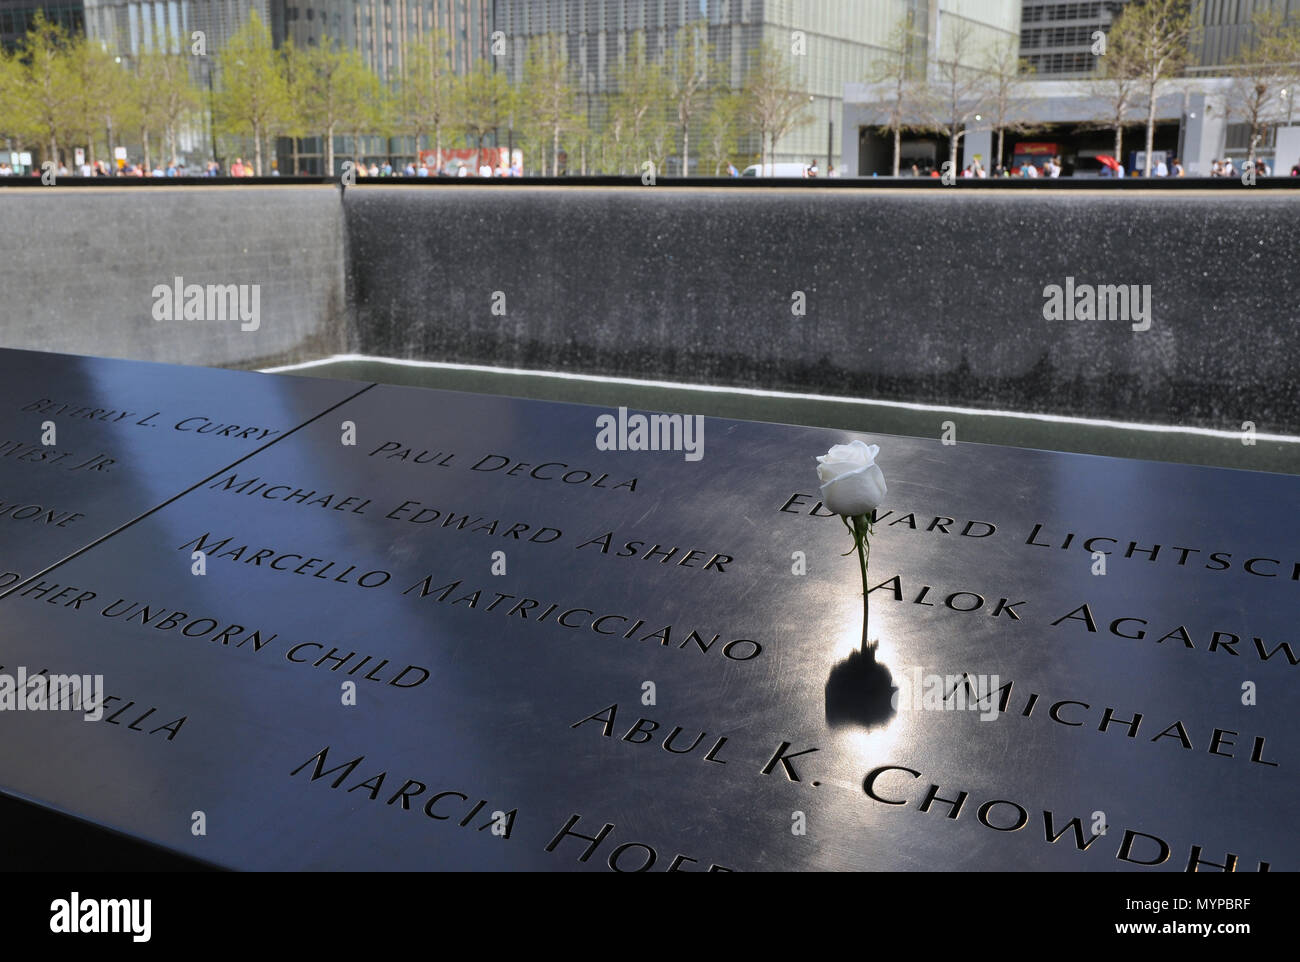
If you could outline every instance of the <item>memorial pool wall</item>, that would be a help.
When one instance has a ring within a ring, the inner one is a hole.
[[[270,185],[23,189],[0,192],[0,229],[10,241],[3,276],[3,346],[217,366],[262,367],[349,353],[399,358],[1239,430],[1246,420],[1263,432],[1300,434],[1298,303],[1300,292],[1300,192],[1234,185],[1214,190],[946,190],[510,185]],[[178,310],[189,284],[260,287],[256,331],[233,319],[159,320],[159,284],[173,289],[181,278]]]

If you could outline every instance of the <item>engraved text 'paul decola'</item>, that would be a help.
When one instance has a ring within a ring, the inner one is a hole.
[[[597,428],[596,447],[602,451],[684,451],[686,461],[702,460],[704,443],[704,419],[702,415],[628,414],[627,407],[619,407],[617,418],[612,414],[602,414],[595,419]]]

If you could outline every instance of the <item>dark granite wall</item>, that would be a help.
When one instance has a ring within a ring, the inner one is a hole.
[[[368,188],[348,192],[344,205],[350,249],[349,279],[359,351],[370,354],[1167,423],[1191,423],[1237,431],[1249,419],[1260,432],[1300,432],[1300,344],[1297,321],[1300,192],[1067,192],[947,191],[485,188]],[[1044,320],[1044,289],[1069,277],[1079,284],[1150,285],[1151,327],[1137,333],[1126,320]],[[795,290],[806,296],[806,316],[791,312]],[[493,312],[494,291],[504,294],[504,314]]]
[[[1249,419],[1260,432],[1300,434],[1300,339],[1297,328],[1300,192],[1290,190],[1138,191],[921,189],[917,190],[538,186],[491,185],[358,186],[340,198],[337,186],[274,186],[0,190],[0,231],[8,242],[0,276],[0,346],[226,366],[262,366],[343,352],[851,396],[1237,429]],[[198,283],[261,284],[262,328],[246,334],[235,324],[152,320],[152,287],[177,275]],[[1081,283],[1151,285],[1152,323],[1141,333],[1124,320],[1044,320],[1044,288],[1069,276]],[[806,314],[791,312],[795,291],[804,292]]]
[[[143,187],[10,187],[0,190],[0,232],[5,253],[0,263],[0,346],[198,365],[255,366],[332,354],[346,349],[348,317],[344,280],[343,224],[337,187],[259,186],[204,187],[151,185]],[[258,285],[259,329],[243,332],[238,321],[154,321],[154,286],[173,283],[178,275],[187,284]]]

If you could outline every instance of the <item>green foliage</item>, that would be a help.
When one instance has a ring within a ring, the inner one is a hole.
[[[472,144],[481,151],[488,133],[506,127],[513,115],[516,105],[516,92],[509,84],[504,72],[495,70],[492,62],[485,59],[478,62],[472,70],[457,79],[453,86],[453,96],[455,123],[467,136]]]
[[[328,174],[334,174],[334,137],[342,133],[357,134],[396,125],[395,115],[381,85],[357,52],[325,36],[317,46],[301,49],[286,45],[288,70],[293,82],[289,87],[296,122],[291,126],[294,133],[320,135],[325,146],[325,168]]]
[[[254,169],[258,175],[264,175],[263,146],[269,139],[292,126],[291,110],[292,106],[283,57],[273,48],[270,33],[254,10],[243,26],[230,38],[220,56],[221,85],[215,101],[215,124],[220,133],[251,140],[254,148]]]
[[[711,99],[702,127],[701,164],[701,175],[707,171],[716,177],[722,173],[727,163],[735,161],[738,150],[738,144],[742,131],[746,107],[742,95],[729,91],[717,91]]]
[[[21,140],[30,128],[30,120],[26,117],[27,105],[23,87],[24,77],[24,70],[16,55],[0,47],[0,139],[9,138]]]
[[[798,89],[789,54],[768,40],[754,52],[750,69],[746,77],[744,88],[748,118],[760,134],[760,154],[765,148],[768,158],[775,156],[775,144],[789,132],[810,122],[813,117],[807,112],[808,104],[807,95]]]
[[[656,172],[661,170],[669,142],[668,136],[670,125],[667,107],[669,100],[669,82],[665,68],[648,57],[644,32],[637,32],[633,37],[623,63],[615,72],[616,92],[609,100],[602,150],[608,170],[624,173],[640,174],[644,162],[654,163]]]
[[[422,139],[428,137],[436,153],[435,163],[440,165],[443,131],[453,124],[453,109],[454,75],[451,65],[449,36],[440,31],[431,31],[409,48],[395,91],[395,113],[397,130],[415,139],[417,151]]]
[[[800,120],[807,103],[772,49],[759,52],[744,95],[714,81],[717,70],[704,21],[692,22],[679,30],[666,62],[649,52],[645,32],[631,34],[625,53],[611,69],[609,91],[597,97],[583,89],[561,34],[533,38],[515,85],[498,60],[482,59],[460,76],[452,70],[452,38],[440,31],[430,31],[409,44],[389,85],[382,84],[359,53],[330,38],[302,50],[289,41],[277,51],[266,26],[254,11],[208,62],[210,89],[196,89],[190,72],[196,64],[187,53],[172,53],[177,38],[162,36],[127,69],[102,46],[68,34],[39,14],[14,53],[0,52],[0,134],[21,146],[38,145],[45,160],[84,144],[90,161],[123,142],[142,149],[147,167],[177,159],[180,131],[199,126],[210,105],[212,131],[222,141],[223,155],[249,157],[257,173],[267,175],[274,137],[321,137],[328,170],[337,167],[334,151],[338,138],[397,134],[439,150],[454,135],[481,149],[495,132],[504,144],[506,129],[516,131],[531,170],[557,174],[567,153],[568,169],[640,174],[648,161],[661,176],[671,156],[682,158],[678,170],[688,172],[693,149],[701,172],[717,172],[737,156],[739,139],[757,126],[773,143]]]
[[[19,84],[12,124],[21,137],[40,144],[44,159],[58,161],[58,143],[67,143],[72,131],[76,97],[68,64],[69,52],[74,42],[61,27],[47,20],[39,11],[31,27],[18,46],[16,72]]]
[[[531,41],[524,69],[520,99],[522,114],[520,126],[526,141],[537,155],[535,162],[543,174],[558,175],[561,145],[567,135],[581,131],[583,123],[578,106],[578,93],[570,78],[570,68],[563,34],[553,34]]]
[[[1250,38],[1234,59],[1229,69],[1232,77],[1229,98],[1229,113],[1250,126],[1249,161],[1255,162],[1258,145],[1264,140],[1270,124],[1290,120],[1295,116],[1293,100],[1300,77],[1300,21],[1285,19],[1279,11],[1264,8],[1253,17]]]
[[[157,135],[166,148],[165,163],[176,161],[178,130],[189,117],[201,107],[202,101],[190,78],[187,55],[170,52],[163,43],[158,43],[152,51],[145,52],[138,60],[134,77],[124,75],[125,96],[116,99],[121,105],[119,123],[141,129],[146,165],[150,163],[150,142]]]
[[[1196,28],[1191,3],[1187,0],[1146,0],[1126,6],[1114,22],[1108,36],[1108,57],[1114,57],[1135,79],[1146,108],[1145,176],[1151,177],[1157,100],[1164,84],[1180,74],[1191,58],[1191,41]]]
[[[671,96],[675,107],[677,127],[681,135],[680,173],[686,177],[690,171],[690,132],[693,118],[706,107],[714,67],[712,46],[707,43],[708,29],[706,21],[691,21],[678,31],[669,70]]]

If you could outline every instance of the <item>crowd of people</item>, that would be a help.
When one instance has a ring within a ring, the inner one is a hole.
[[[142,163],[138,164],[128,162],[120,169],[115,169],[103,161],[96,161],[92,164],[85,161],[74,169],[62,163],[55,170],[56,176],[104,177],[120,176],[135,177],[161,177],[194,176],[196,172],[190,170],[182,163],[170,163],[165,166],[155,165],[151,171]],[[220,176],[219,166],[209,162],[208,169],[196,174],[202,176]],[[0,163],[0,176],[17,176],[9,163]],[[38,177],[42,175],[40,168],[33,168],[30,172],[31,176]],[[253,176],[252,166],[248,165],[246,176]],[[217,173],[212,173],[215,166]]]
[[[188,176],[244,178],[256,176],[254,164],[238,156],[225,169],[219,161],[211,160],[200,170],[192,170],[180,161],[148,167],[143,163],[127,162],[118,170],[101,160],[80,165],[75,171],[75,177],[183,177]],[[453,177],[505,178],[523,176],[521,161],[516,160],[512,165],[483,163],[476,168],[467,163],[455,162],[441,170],[424,163],[407,162],[400,170],[387,161],[356,164],[357,177],[406,177],[410,178]],[[1060,157],[1048,157],[1040,166],[1028,161],[1007,166],[997,165],[990,175],[977,158],[960,171],[961,178],[1059,178],[1063,170]],[[1230,158],[1213,160],[1209,176],[1235,178],[1251,169],[1250,161],[1243,161],[1239,169]],[[1177,157],[1167,163],[1162,159],[1153,164],[1152,177],[1184,177],[1187,173]],[[933,166],[912,163],[909,176],[941,178],[941,172]],[[1121,164],[1114,167],[1102,166],[1100,177],[1121,178],[1127,173]],[[1273,172],[1265,160],[1258,159],[1254,167],[1257,176],[1272,176]],[[0,177],[17,176],[9,163],[0,161]],[[805,170],[805,177],[819,177],[817,162],[813,159]],[[61,163],[56,172],[58,176],[73,176],[74,172]],[[727,174],[732,177],[740,176],[734,165],[727,164]],[[1290,168],[1290,177],[1300,177],[1300,163]],[[268,175],[281,176],[274,160]],[[838,178],[839,174],[832,165],[825,176]],[[34,167],[30,176],[41,176],[41,170]],[[1141,176],[1141,171],[1134,170],[1128,176]]]
[[[1248,160],[1243,161],[1240,169],[1234,166],[1233,162],[1229,157],[1222,160],[1216,159],[1212,162],[1210,176],[1235,178],[1252,170],[1252,163]],[[1255,161],[1253,167],[1254,173],[1258,176],[1273,176],[1273,171],[1265,160],[1261,158]],[[1300,164],[1295,164],[1290,171],[1290,176],[1296,177],[1300,175]]]
[[[218,161],[210,160],[200,169],[190,168],[180,161],[148,166],[142,162],[128,161],[117,169],[103,161],[82,164],[72,169],[62,162],[56,169],[57,176],[104,177],[227,177],[240,178],[257,176],[254,163],[237,156],[225,167]],[[522,164],[518,161],[512,166],[483,164],[476,168],[464,163],[452,164],[440,171],[427,163],[407,162],[403,168],[396,168],[388,161],[381,163],[373,162],[356,164],[356,174],[360,177],[473,177],[494,178],[523,176]],[[11,164],[0,161],[0,177],[17,176]],[[273,161],[267,176],[280,177],[277,163]],[[34,166],[28,174],[39,177],[42,171]]]
[[[984,169],[978,159],[961,170],[960,176],[964,178],[1059,178],[1062,174],[1061,157],[1047,157],[1040,165],[1027,160],[1016,164],[995,166],[991,174]],[[1243,161],[1239,168],[1230,158],[1213,160],[1209,176],[1234,178],[1251,169],[1250,161]],[[1152,177],[1186,177],[1185,167],[1177,157],[1167,162],[1160,158],[1153,164]],[[1117,162],[1114,167],[1103,165],[1098,174],[1101,178],[1119,178],[1144,176],[1141,170],[1127,171]],[[929,164],[923,166],[915,162],[910,168],[910,176],[940,178],[940,170]],[[1273,171],[1264,159],[1255,161],[1255,173],[1259,176],[1273,176]],[[1300,163],[1290,169],[1290,176],[1300,176]]]

